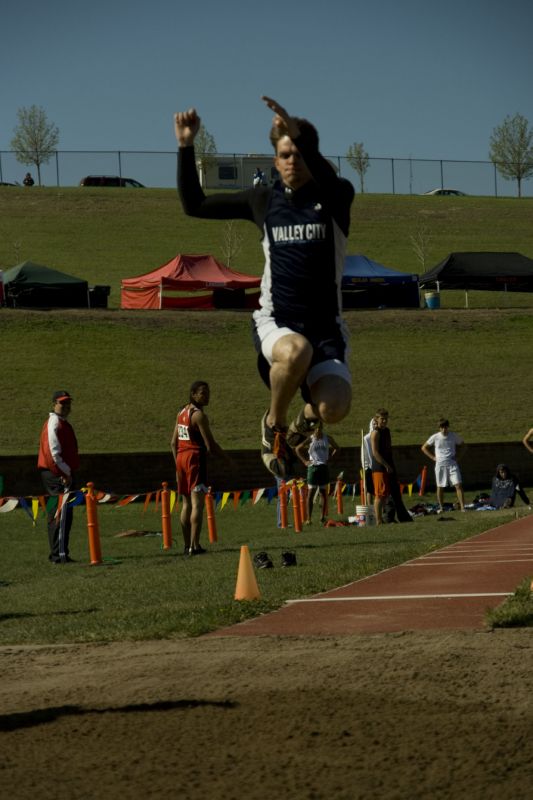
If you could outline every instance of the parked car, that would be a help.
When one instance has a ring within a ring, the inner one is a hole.
[[[433,190],[425,192],[424,195],[441,196],[466,196],[466,193],[459,190],[452,189],[446,188],[438,188]]]
[[[0,181],[0,186],[16,186],[19,184],[7,182]]]
[[[117,187],[140,188],[145,188],[144,185],[134,179],[121,177],[119,176],[93,175],[83,178],[80,182],[80,186],[101,187]]]

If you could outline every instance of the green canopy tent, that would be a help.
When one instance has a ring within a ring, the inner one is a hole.
[[[4,301],[6,306],[14,308],[49,308],[53,307],[72,308],[86,308],[91,306],[88,282],[45,266],[26,261],[21,264],[4,271],[3,275],[4,293]]]

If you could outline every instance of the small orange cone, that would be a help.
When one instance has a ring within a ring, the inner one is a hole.
[[[256,579],[248,547],[247,545],[241,545],[240,557],[236,587],[234,600],[256,600],[260,599],[260,593]]]

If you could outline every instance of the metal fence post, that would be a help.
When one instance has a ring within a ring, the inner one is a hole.
[[[244,162],[242,154],[240,157],[240,165],[241,185],[241,189],[245,189],[244,176]]]

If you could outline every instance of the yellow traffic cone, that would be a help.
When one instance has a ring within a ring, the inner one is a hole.
[[[239,566],[234,600],[256,600],[260,599],[260,593],[256,579],[248,547],[246,544],[241,546]]]

